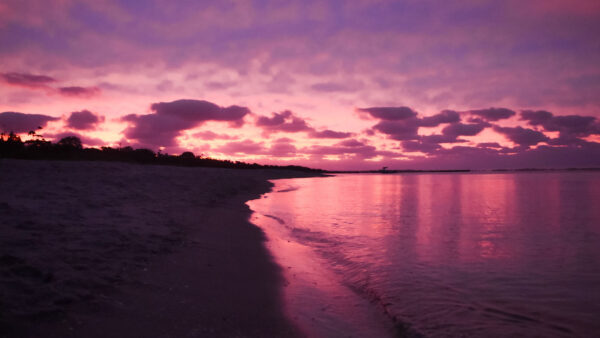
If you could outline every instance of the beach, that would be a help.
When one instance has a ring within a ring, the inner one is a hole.
[[[301,332],[286,319],[282,311],[281,292],[283,285],[281,270],[264,246],[265,237],[262,231],[248,221],[251,212],[245,201],[259,197],[273,186],[267,179],[307,176],[301,172],[276,170],[244,170],[142,165],[106,162],[27,161],[1,159],[0,164],[0,331],[1,337],[125,337],[134,336],[173,337],[215,336],[298,336]]]

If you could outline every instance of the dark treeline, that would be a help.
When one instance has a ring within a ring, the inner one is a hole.
[[[310,172],[324,172],[323,170],[291,165],[287,166],[263,165],[255,163],[247,163],[239,161],[219,160],[201,156],[196,156],[191,152],[185,152],[180,155],[171,155],[153,151],[149,149],[134,149],[128,146],[121,148],[104,147],[98,148],[84,148],[80,139],[74,136],[65,137],[55,143],[46,140],[41,136],[32,131],[28,134],[33,138],[23,142],[19,136],[13,133],[5,134],[0,134],[0,158],[6,158],[38,160],[107,161],[125,162],[145,164],[172,165],[181,166],[249,169],[280,169]]]

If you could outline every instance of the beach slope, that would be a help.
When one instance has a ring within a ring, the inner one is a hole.
[[[268,191],[272,185],[267,179],[303,176],[300,172],[268,170],[246,170],[152,166],[97,162],[23,161],[2,159],[0,163],[0,320],[0,336],[91,337],[118,337],[141,336],[169,337],[220,336],[293,336],[299,333],[282,315],[280,296],[282,280],[280,271],[263,245],[265,238],[262,231],[248,222],[250,211],[244,202]]]

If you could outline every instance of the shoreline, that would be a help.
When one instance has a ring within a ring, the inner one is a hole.
[[[302,173],[272,170],[243,171],[231,169],[189,168],[89,162],[18,161],[2,159],[0,163],[5,179],[0,178],[0,203],[4,216],[0,221],[5,233],[0,254],[1,289],[3,300],[0,309],[0,336],[93,337],[107,336],[122,337],[135,335],[160,337],[300,335],[300,331],[283,315],[281,294],[283,286],[281,269],[266,249],[264,232],[249,221],[251,212],[245,202],[271,190],[270,179],[312,176]]]
[[[253,211],[252,222],[264,231],[268,239],[265,244],[278,264],[283,267],[283,274],[286,284],[283,294],[285,310],[289,318],[301,328],[304,335],[310,337],[422,337],[418,333],[389,313],[384,303],[371,294],[367,294],[349,284],[314,247],[295,237],[294,232],[303,230],[305,225],[296,221],[294,215],[282,210],[277,200],[285,197],[279,194],[293,193],[300,189],[295,184],[300,180],[272,181],[274,187],[260,199],[251,200],[247,203]]]

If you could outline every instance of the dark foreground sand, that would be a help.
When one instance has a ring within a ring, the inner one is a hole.
[[[294,336],[300,333],[282,314],[280,296],[282,281],[281,272],[263,245],[265,237],[259,229],[248,222],[250,211],[244,202],[268,191],[272,185],[266,179],[303,175],[295,172],[149,166],[96,162],[23,161],[0,159],[0,337],[133,337],[258,336]]]

